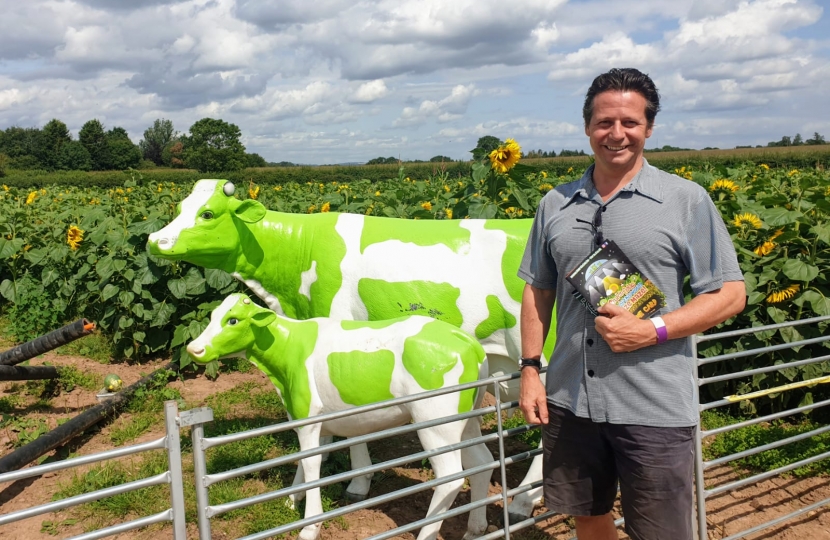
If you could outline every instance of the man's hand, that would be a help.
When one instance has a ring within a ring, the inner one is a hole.
[[[638,318],[628,311],[614,304],[608,303],[598,309],[600,316],[595,319],[595,329],[608,344],[613,352],[630,352],[656,343],[657,336],[654,326],[650,321]]]
[[[519,405],[528,424],[548,424],[548,419],[547,398],[545,388],[540,379],[538,372],[533,367],[522,369],[520,384],[520,392]]]

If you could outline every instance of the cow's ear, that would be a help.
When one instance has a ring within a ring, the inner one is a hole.
[[[257,201],[248,199],[241,202],[234,210],[235,216],[241,220],[248,223],[254,223],[260,221],[265,217],[267,210],[262,204]]]
[[[251,320],[254,325],[259,327],[263,327],[267,326],[273,322],[276,318],[276,314],[272,311],[268,310],[261,310],[252,315]]]

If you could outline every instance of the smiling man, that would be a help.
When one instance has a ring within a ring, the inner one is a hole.
[[[545,504],[549,509],[575,516],[579,540],[617,539],[611,511],[619,483],[626,531],[633,540],[692,540],[692,492],[694,432],[698,419],[695,362],[686,337],[703,331],[742,311],[746,292],[735,251],[720,214],[702,186],[649,166],[642,154],[660,107],[658,91],[650,77],[635,69],[614,69],[596,78],[587,93],[582,113],[595,160],[580,179],[553,189],[541,201],[518,275],[526,281],[521,310],[522,366],[520,406],[529,422],[543,424]],[[564,277],[607,241],[612,241],[665,295],[665,306],[642,320],[620,306],[606,303],[595,318],[573,294],[574,289]],[[555,301],[558,339],[549,362],[546,387],[541,383],[537,370]],[[687,275],[694,297],[684,302],[683,284]]]

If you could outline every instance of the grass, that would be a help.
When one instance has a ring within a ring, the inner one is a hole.
[[[92,359],[101,364],[109,364],[113,355],[113,349],[111,341],[99,331],[96,331],[91,334],[78,339],[56,349],[55,352],[60,355],[65,355],[82,356]]]
[[[209,396],[204,403],[214,410],[214,421],[204,427],[206,436],[213,436],[244,431],[286,420],[288,415],[273,388],[246,382],[226,391]],[[167,486],[156,486],[86,504],[70,510],[69,518],[82,521],[87,531],[164,510],[170,505],[170,494]],[[61,484],[54,499],[60,499],[132,481],[159,473],[167,469],[166,454],[158,452],[153,454],[95,466]],[[299,446],[294,431],[257,437],[210,449],[207,454],[207,470],[211,473],[237,468],[298,450]],[[212,526],[218,534],[242,536],[300,520],[304,507],[302,502],[297,510],[289,508],[288,499],[278,499],[227,513],[212,520]],[[163,422],[161,411],[163,401],[178,393],[162,385],[160,380],[148,387],[140,399],[131,402],[129,409],[134,413],[129,419],[116,424],[109,436],[114,445],[124,444],[152,429],[160,429]],[[295,466],[285,466],[218,483],[210,488],[210,504],[220,504],[280,489],[292,483]],[[194,480],[192,472],[192,443],[187,433],[182,435],[182,446],[187,520],[196,521]],[[324,511],[335,508],[343,495],[344,486],[336,484],[322,489]],[[323,475],[330,475],[347,470],[348,464],[345,454],[332,456],[323,466]],[[42,525],[45,532],[58,535],[66,522],[44,521]],[[346,528],[346,521],[339,518],[327,524]],[[190,408],[200,404],[186,404]]]
[[[780,420],[752,425],[724,433],[704,440],[704,458],[710,460],[740,452],[814,430],[824,426],[803,415],[802,417],[790,417],[790,421]],[[730,462],[740,473],[754,473],[772,470],[829,451],[830,447],[830,433],[825,433]],[[705,411],[702,416],[702,422],[705,429],[712,429],[746,420],[746,418],[733,417],[717,411]],[[799,478],[810,476],[830,474],[830,461],[822,460],[793,470],[789,474]]]

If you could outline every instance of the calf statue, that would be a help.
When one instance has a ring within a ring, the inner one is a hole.
[[[458,327],[477,338],[487,354],[490,376],[517,372],[521,348],[519,331],[520,305],[524,282],[516,275],[533,220],[410,220],[335,213],[292,214],[269,211],[258,201],[235,199],[233,185],[225,180],[203,180],[196,183],[191,194],[180,203],[178,216],[163,229],[150,235],[147,247],[153,255],[172,260],[183,260],[205,267],[225,270],[244,283],[274,311],[299,320],[317,317],[367,321],[384,320],[411,314],[426,315]],[[535,504],[541,503],[541,487],[515,496],[509,510],[513,519],[529,516]],[[536,457],[521,485],[542,479],[541,457]],[[518,379],[502,385],[501,391],[511,400],[518,399]],[[555,320],[550,333],[555,334]]]
[[[423,316],[409,316],[381,322],[341,321],[329,318],[315,318],[303,321],[288,319],[255,304],[244,294],[229,295],[213,312],[209,324],[202,334],[188,345],[187,350],[197,362],[204,363],[224,357],[235,356],[246,358],[266,374],[276,387],[291,419],[302,419],[381,401],[474,381],[487,375],[487,359],[481,344],[455,326]],[[321,436],[353,437],[405,424],[411,421],[422,422],[470,411],[480,404],[484,389],[471,389],[297,428],[301,451],[319,447]],[[431,450],[480,436],[479,419],[472,418],[418,430],[418,435],[424,449]],[[468,448],[437,455],[430,459],[436,477],[442,477],[492,462],[493,458],[486,446],[479,444]],[[447,511],[463,484],[463,478],[437,486],[427,513],[428,517]],[[487,527],[485,506],[470,512],[466,539],[481,536]],[[471,501],[486,498],[489,485],[490,470],[470,477]],[[302,475],[307,482],[319,479],[321,455],[301,460]],[[320,488],[308,490],[305,519],[322,513]],[[438,521],[421,529],[418,540],[435,539],[442,524]],[[303,528],[299,539],[316,540],[320,530],[320,523]],[[352,460],[362,467],[371,465],[368,454],[355,456],[355,449],[364,449],[366,445],[357,445],[352,448]]]

